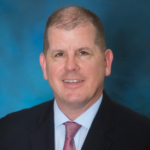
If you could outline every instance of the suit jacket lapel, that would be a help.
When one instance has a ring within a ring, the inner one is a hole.
[[[50,104],[50,106],[44,110],[43,114],[39,117],[38,123],[38,127],[37,130],[32,133],[31,133],[30,137],[31,139],[32,149],[35,150],[54,150],[54,122],[53,105],[53,101],[51,101]]]
[[[104,91],[103,99],[100,107],[97,114],[94,119],[92,124],[85,141],[83,145],[82,150],[93,150],[91,149],[98,150],[108,150],[111,146],[113,143],[111,139],[112,134],[111,130],[112,131],[114,126],[113,111],[113,106],[111,101],[107,96],[105,92]]]

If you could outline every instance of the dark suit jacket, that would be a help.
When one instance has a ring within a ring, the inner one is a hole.
[[[138,114],[127,108],[110,100],[104,92],[102,103],[94,120],[81,150],[150,150],[150,120],[142,115]],[[39,105],[32,108],[23,110],[15,113],[10,114],[0,120],[0,150],[54,150],[54,127],[53,104],[53,100]]]

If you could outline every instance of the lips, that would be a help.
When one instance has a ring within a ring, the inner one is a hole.
[[[63,80],[63,82],[68,83],[76,83],[83,82],[83,80]]]

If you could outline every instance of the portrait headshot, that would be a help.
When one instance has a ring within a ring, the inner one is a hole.
[[[23,22],[20,22],[21,32],[31,40],[25,32],[29,31],[42,43],[41,47],[35,39],[33,48],[40,47],[42,51],[36,51],[36,55],[32,56],[32,49],[26,51],[27,47],[23,47],[14,53],[9,51],[9,56],[19,57],[16,62],[12,61],[12,64],[18,64],[13,66],[14,76],[9,75],[9,83],[1,82],[12,92],[6,91],[6,95],[10,97],[12,95],[21,100],[8,100],[4,94],[4,90],[2,90],[0,125],[0,150],[150,150],[150,113],[149,108],[150,104],[149,97],[149,90],[150,86],[148,72],[142,81],[141,74],[137,71],[141,69],[144,73],[144,66],[138,66],[133,63],[140,62],[140,56],[144,56],[144,46],[141,54],[139,49],[136,49],[135,42],[139,41],[137,29],[130,24],[131,17],[127,16],[129,22],[123,21],[124,28],[128,28],[129,24],[131,29],[127,31],[121,30],[121,25],[117,28],[118,33],[114,31],[114,26],[118,24],[119,20],[113,20],[110,11],[106,5],[109,6],[112,2],[108,2],[101,3],[103,7],[99,8],[95,3],[94,5],[97,10],[91,9],[92,7],[77,3],[73,4],[67,3],[59,6],[54,3],[53,9],[46,13],[42,26],[38,28],[37,21],[35,20],[31,29],[24,28]],[[17,33],[14,37],[19,41],[18,45],[21,44],[22,34]],[[109,25],[105,17],[98,13],[99,11],[104,14],[109,13]],[[134,30],[137,32],[137,39],[132,40],[132,44],[129,40],[132,36],[136,37]],[[16,76],[18,70],[22,70],[23,76]],[[30,55],[32,61],[22,60]],[[140,42],[141,46],[147,41],[147,36],[144,40]],[[12,111],[5,107],[6,100]],[[19,88],[16,90],[17,85],[22,85],[22,90]],[[33,94],[29,94],[30,88],[33,90]],[[140,19],[138,28],[143,23]],[[28,21],[30,22],[33,17],[29,16]],[[38,12],[34,18],[40,17]],[[19,60],[22,62],[17,69]],[[12,31],[18,31],[15,26]],[[27,72],[30,67],[34,70]],[[28,91],[24,86],[29,85]],[[119,16],[118,11],[113,14]],[[144,60],[148,62],[147,58],[146,54]],[[40,69],[36,73],[36,66]],[[121,10],[118,5],[115,9]],[[144,33],[143,27],[140,33]],[[20,65],[25,63],[24,68]],[[107,9],[106,13],[103,9]],[[42,11],[41,18],[44,13]],[[35,61],[35,65],[31,64]],[[129,64],[132,60],[133,64]],[[43,36],[38,36],[38,33]],[[137,88],[131,89],[135,86]],[[23,44],[31,45],[26,43]]]

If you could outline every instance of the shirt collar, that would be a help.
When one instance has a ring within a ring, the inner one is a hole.
[[[98,100],[88,109],[82,114],[73,121],[83,126],[88,129],[89,129],[98,110],[101,104],[103,96],[103,93]],[[63,124],[64,122],[71,121],[68,117],[64,115],[64,114],[59,108],[56,102],[56,100],[54,100],[54,117],[55,129],[59,126]]]

